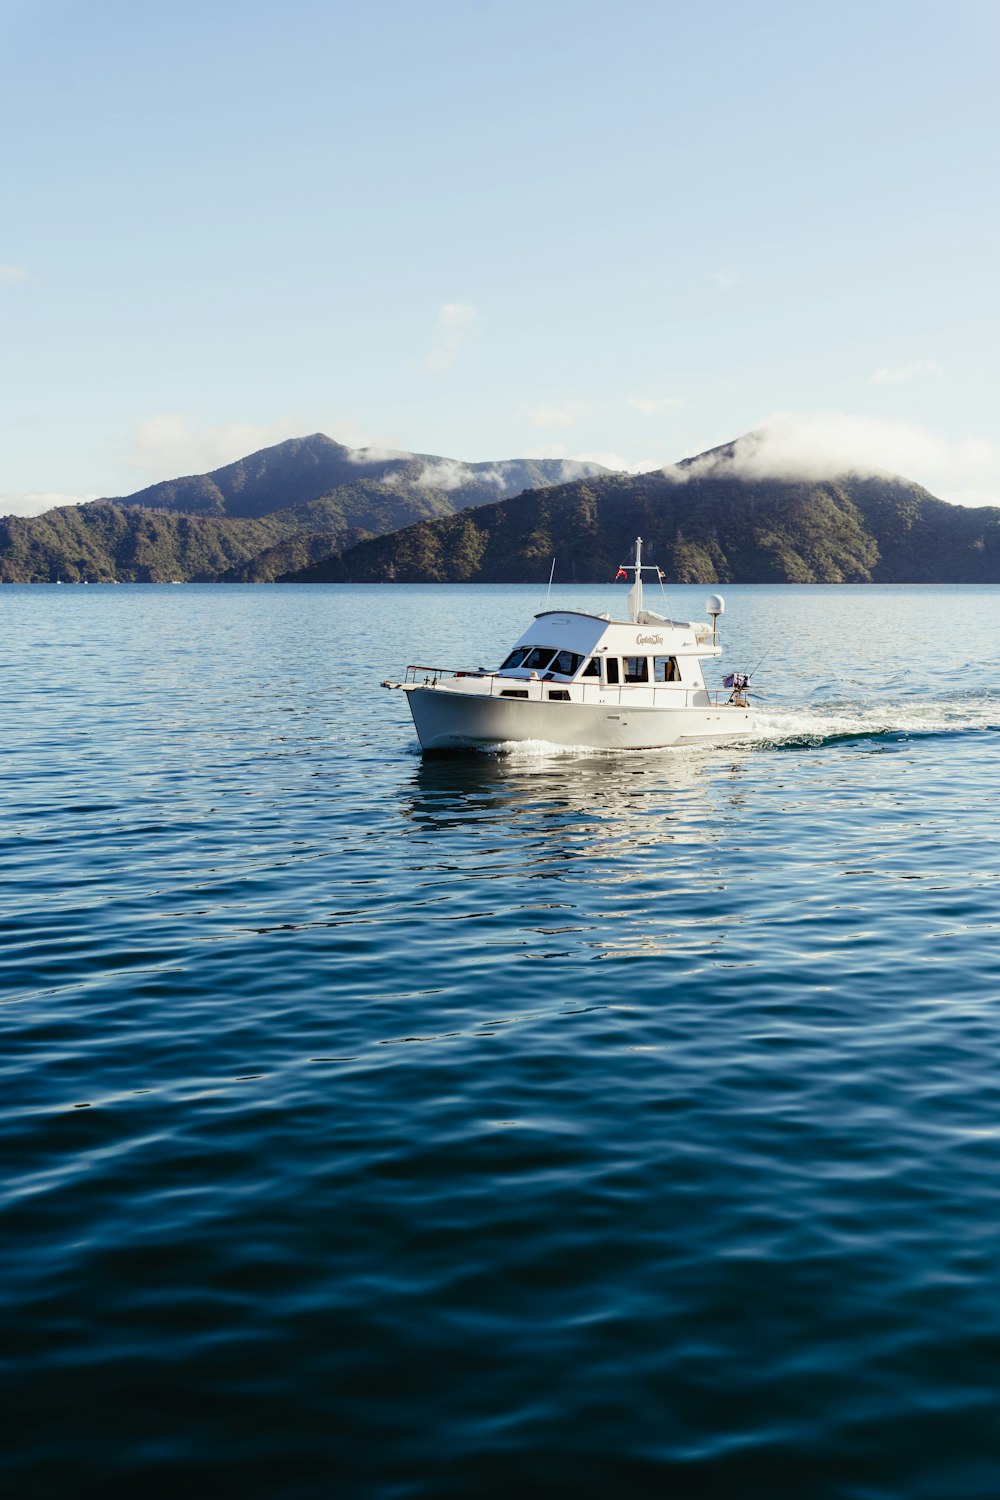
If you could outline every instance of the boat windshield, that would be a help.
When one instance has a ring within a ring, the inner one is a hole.
[[[503,663],[500,670],[519,668],[540,672],[548,669],[553,657],[557,655],[556,648],[549,646],[528,646],[515,649]],[[561,655],[569,655],[572,653],[557,653]]]
[[[553,673],[561,676],[572,677],[577,673],[583,659],[580,654],[567,650],[558,650],[550,646],[527,646],[515,648],[501,666],[500,671],[520,668],[526,670],[541,673]]]
[[[575,675],[581,663],[582,657],[578,654],[567,650],[563,650],[558,652],[551,664],[550,670],[558,675],[571,676]]]

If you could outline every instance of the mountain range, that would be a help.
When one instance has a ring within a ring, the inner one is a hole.
[[[287,440],[208,473],[161,482],[110,502],[192,515],[257,518],[335,494],[346,504],[354,502],[360,515],[368,502],[394,496],[418,504],[423,497],[426,514],[447,513],[540,487],[608,471],[594,463],[557,459],[523,459],[470,463],[434,455],[349,448],[319,432],[304,438]],[[355,515],[352,524],[363,524]]]
[[[320,433],[274,445],[206,474],[167,480],[127,496],[56,508],[36,518],[0,518],[0,582],[97,581],[265,581],[337,552],[365,537],[391,532],[419,519],[438,517],[551,483],[607,472],[598,464],[565,460],[511,460],[469,464],[435,455],[351,449]]]
[[[895,475],[846,473],[824,479],[751,476],[738,463],[739,444],[730,444],[662,471],[592,477],[507,499],[459,515],[418,522],[390,535],[362,542],[329,559],[290,572],[282,582],[488,582],[545,580],[555,557],[559,578],[581,582],[606,580],[617,564],[630,556],[636,535],[644,538],[644,556],[675,582],[908,583],[1000,583],[1000,508],[965,508],[938,500],[919,485]]]
[[[820,478],[762,474],[745,465],[746,438],[646,475],[611,473],[597,465],[555,460],[519,460],[471,464],[431,455],[353,450],[318,434],[274,445],[209,473],[166,481],[129,496],[55,509],[37,517],[0,519],[0,582],[67,581],[383,582],[540,581],[556,558],[561,579],[602,582],[630,554],[635,535],[643,535],[647,559],[679,582],[914,583],[1000,583],[1000,508],[949,505],[902,476],[847,471]]]

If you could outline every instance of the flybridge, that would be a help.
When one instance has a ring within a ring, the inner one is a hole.
[[[644,611],[640,622],[614,620],[608,615],[593,615],[581,611],[561,610],[540,612],[515,644],[515,650],[535,641],[551,641],[553,645],[584,653],[615,648],[621,651],[670,646],[671,650],[689,651],[700,650],[712,637],[712,628],[701,622],[677,622]]]

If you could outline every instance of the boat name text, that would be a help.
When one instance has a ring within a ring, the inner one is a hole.
[[[654,635],[646,635],[638,634],[636,638],[636,644],[642,646],[654,646],[663,644],[663,636],[658,634]]]

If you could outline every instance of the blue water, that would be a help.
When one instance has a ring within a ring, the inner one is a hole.
[[[536,588],[20,587],[0,588],[2,795],[0,1482],[5,1494],[418,1497],[711,1497],[720,1500],[956,1500],[1000,1495],[1000,844],[995,817],[1000,698],[994,675],[1000,591],[970,588],[734,588],[727,591],[725,670],[761,664],[762,735],[750,746],[608,755],[546,750],[420,760],[403,696],[377,687],[409,663],[495,664],[539,604]],[[620,593],[565,587],[553,602],[607,608]],[[675,589],[673,613],[702,617],[706,589]]]

